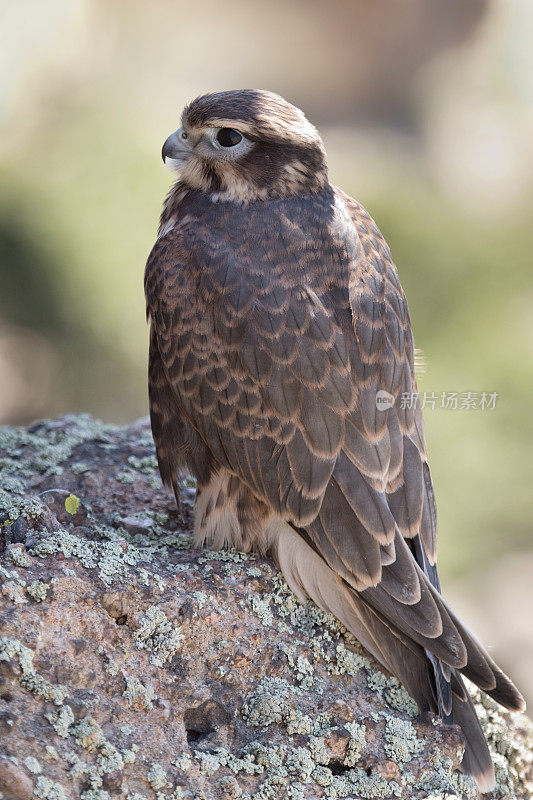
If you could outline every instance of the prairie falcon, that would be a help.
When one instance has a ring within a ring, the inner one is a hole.
[[[329,183],[323,140],[301,111],[273,93],[256,90],[238,90],[200,96],[184,109],[180,128],[165,141],[162,156],[172,160],[180,173],[165,202],[158,237],[146,266],[145,286],[150,332],[149,381],[151,420],[162,480],[177,493],[181,473],[190,472],[197,478],[195,533],[197,542],[216,548],[229,546],[271,554],[294,592],[334,614],[408,690],[423,711],[433,711],[461,726],[467,743],[462,769],[475,776],[482,792],[494,787],[494,772],[488,748],[461,673],[508,709],[525,708],[521,695],[442,597],[436,565],[436,511],[419,404],[400,403],[400,397],[416,392],[413,339],[407,304],[390,252],[374,221],[360,204]]]

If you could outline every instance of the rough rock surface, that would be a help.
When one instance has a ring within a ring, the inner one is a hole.
[[[0,532],[3,548],[0,564],[0,794],[5,800],[81,798],[85,800],[160,800],[234,798],[262,800],[288,798],[476,798],[475,782],[456,771],[463,747],[460,732],[431,717],[419,718],[413,700],[330,618],[311,605],[300,604],[268,561],[234,552],[195,551],[190,537],[193,486],[183,486],[182,519],[160,484],[150,432],[145,420],[124,429],[98,423],[87,417],[71,416],[21,429],[0,428]],[[502,713],[491,701],[478,699],[478,707],[496,761],[499,786],[494,798],[529,798],[532,786],[531,725],[524,716]]]

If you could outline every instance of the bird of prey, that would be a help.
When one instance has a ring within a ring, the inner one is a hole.
[[[326,155],[320,135],[301,111],[276,94],[258,90],[236,90],[200,96],[184,109],[180,128],[165,141],[162,152],[180,174],[164,204],[158,237],[146,265],[145,288],[150,329],[149,386],[151,421],[162,480],[178,494],[182,473],[192,473],[197,479],[195,534],[198,544],[270,554],[299,598],[310,598],[341,621],[384,667],[402,682],[423,711],[431,711],[462,727],[466,742],[462,771],[474,775],[482,792],[494,787],[494,771],[489,751],[461,673],[509,710],[524,709],[524,699],[470,630],[458,619],[441,594],[436,565],[436,511],[419,404],[402,402],[402,397],[416,394],[413,338],[406,299],[388,248],[374,221],[360,204],[329,183]]]

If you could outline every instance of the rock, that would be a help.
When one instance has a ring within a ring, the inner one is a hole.
[[[102,785],[104,789],[111,794],[120,794],[122,788],[123,772],[120,770],[114,770],[113,772],[105,773],[102,779]]]
[[[34,788],[33,782],[29,776],[17,765],[6,758],[0,756],[0,787],[1,797],[5,800],[28,800],[32,797]]]
[[[233,716],[222,705],[215,700],[209,699],[197,706],[185,709],[183,713],[183,720],[189,743],[193,743],[204,737],[216,732],[218,728],[231,722]]]
[[[128,592],[122,591],[114,591],[112,592],[106,592],[101,595],[101,603],[109,615],[117,621],[117,624],[121,624],[118,620],[122,618],[123,620],[122,625],[126,620],[130,603],[130,596]]]
[[[0,462],[3,472],[0,506],[4,549],[0,562],[0,790],[5,798],[108,800],[252,799],[378,798],[478,798],[475,783],[457,771],[463,747],[461,732],[430,716],[418,717],[416,706],[395,679],[386,674],[338,623],[312,605],[300,604],[268,560],[235,552],[215,553],[192,548],[191,482],[184,487],[181,517],[172,498],[161,487],[149,428],[144,421],[125,428],[103,425],[87,417],[69,416],[23,429],[0,429]],[[525,716],[504,712],[486,698],[473,693],[495,759],[499,786],[492,798],[528,799],[533,785],[531,725]],[[42,492],[53,488],[54,503],[41,503]]]
[[[26,520],[22,517],[18,517],[13,523],[12,534],[12,543],[25,543],[28,527]]]

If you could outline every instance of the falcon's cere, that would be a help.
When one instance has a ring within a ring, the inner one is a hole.
[[[402,408],[401,394],[416,392],[413,339],[407,304],[390,252],[374,221],[360,204],[329,183],[326,155],[320,135],[298,108],[267,91],[239,90],[201,96],[184,109],[180,128],[165,141],[162,153],[180,172],[166,200],[157,240],[146,266],[145,287],[150,328],[149,389],[152,426],[162,479],[178,496],[180,476],[188,471],[197,478],[195,533],[197,544],[269,553],[296,594],[333,613],[388,670],[399,678],[423,711],[432,711],[462,727],[467,744],[462,766],[485,792],[494,787],[494,771],[489,752],[461,673],[508,709],[524,709],[523,697],[442,598],[436,564],[436,512],[419,403]],[[375,402],[379,391],[391,393],[395,404]]]

